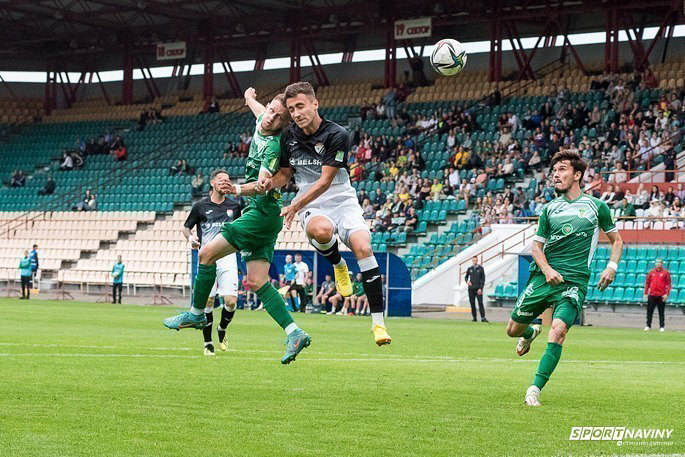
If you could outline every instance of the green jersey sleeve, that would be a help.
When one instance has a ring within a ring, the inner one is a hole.
[[[538,241],[544,243],[546,242],[550,231],[549,220],[547,215],[547,211],[549,207],[549,204],[542,209],[538,221],[538,226],[536,234],[534,237],[534,241]]]
[[[598,204],[598,224],[600,229],[607,233],[616,232],[617,230],[616,226],[612,217],[610,209],[604,201],[596,200]]]
[[[278,171],[280,159],[280,139],[276,137],[273,137],[263,145],[260,152],[261,160],[261,164],[260,171],[264,170],[273,175]]]

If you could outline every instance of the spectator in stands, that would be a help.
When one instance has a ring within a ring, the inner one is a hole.
[[[11,180],[11,187],[24,187],[26,182],[26,178],[22,170],[15,170],[13,173]]]
[[[329,297],[335,294],[335,284],[332,280],[331,275],[325,275],[325,279],[320,286],[319,291],[314,300],[314,304],[325,308]]]
[[[85,163],[83,156],[81,155],[80,151],[71,151],[71,156],[73,161],[74,169],[78,169],[76,170],[82,169]]]
[[[39,268],[39,262],[37,250],[39,245],[35,244],[32,246],[32,250],[29,252],[29,256],[31,263],[31,270],[32,276],[35,276]]]
[[[361,205],[363,210],[363,215],[364,219],[369,220],[371,220],[375,218],[376,211],[373,206],[370,202],[368,198],[365,198]]]
[[[385,108],[385,115],[390,119],[395,119],[395,112],[397,101],[397,95],[394,89],[392,87],[385,95],[382,100]]]
[[[664,199],[668,205],[672,204],[676,196],[676,195],[672,186],[668,186],[666,193],[664,195]]]
[[[95,194],[91,194],[91,196],[89,200],[88,199],[87,210],[92,211],[98,210],[97,209],[97,201],[96,196]]]
[[[653,314],[655,307],[658,308],[659,316],[659,331],[664,333],[665,327],[665,303],[671,290],[671,279],[670,272],[663,267],[663,259],[657,258],[655,262],[655,268],[649,272],[646,279],[643,298],[648,302],[646,327],[643,329],[648,332],[651,328]]]
[[[38,191],[38,195],[49,195],[53,194],[56,188],[56,184],[52,176],[53,175],[48,174],[44,189]]]
[[[443,188],[443,184],[436,178],[434,178],[433,183],[430,188],[430,193],[431,199],[435,200],[439,200],[439,197],[441,192]]]
[[[651,199],[649,208],[645,212],[645,217],[649,220],[645,228],[649,228],[649,227],[654,225],[654,222],[662,217],[662,210],[659,204],[659,200],[656,198]]]
[[[138,124],[138,130],[141,131],[147,126],[148,118],[149,116],[148,111],[142,111],[139,117]]]
[[[205,110],[203,111],[206,113],[216,113],[220,112],[220,106],[216,98],[212,97],[209,101]]]
[[[650,190],[649,197],[649,199],[650,201],[655,200],[659,201],[659,196],[660,192],[658,186],[654,185],[653,184]]]
[[[156,124],[165,122],[164,121],[164,119],[159,111],[154,107],[150,107],[148,111],[147,120],[147,124],[150,125]]]
[[[608,204],[613,203],[615,197],[615,193],[614,188],[612,185],[608,185],[606,189],[602,194],[600,198],[600,200],[605,202]]]
[[[122,257],[120,254],[117,258],[117,262],[114,264],[111,272],[113,280],[113,288],[112,293],[113,299],[113,303],[117,303],[117,290],[119,295],[118,303],[121,304],[123,283],[124,271],[124,265],[122,261]]]
[[[676,193],[675,193],[677,197],[679,197],[681,201],[685,201],[685,185],[684,187],[683,183],[678,183]]]
[[[360,206],[363,206],[363,201],[369,199],[369,195],[366,193],[365,189],[359,189],[361,190],[357,191],[357,199]]]
[[[386,202],[387,198],[385,194],[382,192],[380,188],[376,188],[376,192],[371,196],[371,202],[376,210],[380,209]]]
[[[483,304],[483,290],[485,286],[485,275],[484,268],[478,264],[478,257],[473,255],[472,264],[467,270],[465,277],[465,281],[467,282],[469,298],[472,312],[472,321],[476,323],[477,319],[476,305],[475,303],[477,298],[481,318],[481,322],[488,322],[485,316],[485,312]]]
[[[113,155],[116,161],[120,161],[127,160],[127,149],[125,144],[121,136],[117,135],[114,139],[110,144],[109,151],[110,154]]]
[[[634,206],[629,200],[629,198],[625,197],[621,201],[616,203],[615,207],[615,211],[614,213],[617,218],[624,219],[630,219],[636,217],[636,211]]]
[[[109,152],[109,148],[104,138],[104,136],[99,136],[95,145],[95,154],[106,154]]]
[[[388,229],[383,220],[380,214],[377,214],[373,222],[372,227],[372,231],[375,232],[386,232]]]
[[[199,197],[203,194],[203,190],[205,181],[205,179],[201,172],[198,172],[196,176],[194,176],[191,182],[191,193],[193,197]]]
[[[84,195],[83,197],[72,209],[76,211],[86,211],[90,210],[90,203],[92,199],[93,201],[93,196],[90,191],[91,190],[86,190]]]
[[[32,278],[31,265],[31,261],[27,249],[24,252],[24,257],[20,261],[19,266],[21,281],[21,285],[22,295],[19,299],[29,299],[30,297],[31,282]]]
[[[187,174],[189,169],[186,160],[182,159],[178,159],[175,165],[173,165],[170,169],[170,175],[178,175]]]
[[[415,208],[411,207],[410,206],[404,222],[404,226],[399,228],[398,231],[403,231],[409,234],[413,233],[416,229],[418,224],[418,219]]]
[[[70,153],[64,150],[63,155],[63,160],[61,165],[60,166],[60,170],[63,171],[68,171],[73,170],[74,166],[74,162],[72,157]]]
[[[248,153],[250,144],[252,139],[251,134],[250,136],[248,132],[244,132],[240,134],[240,143],[238,147],[238,152],[246,154]]]
[[[620,183],[627,182],[628,176],[626,172],[623,168],[623,162],[619,160],[614,162],[614,166],[608,180],[610,182]]]

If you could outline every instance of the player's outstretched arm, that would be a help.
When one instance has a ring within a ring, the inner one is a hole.
[[[255,117],[258,117],[264,113],[266,109],[265,106],[260,103],[257,99],[256,92],[254,88],[250,87],[244,92],[245,103],[251,110]]]
[[[532,248],[532,255],[537,265],[545,276],[547,281],[551,285],[557,285],[564,282],[562,275],[553,269],[552,269],[547,260],[543,250],[544,246],[544,243],[540,241],[534,240]]]
[[[601,274],[598,286],[599,290],[604,290],[614,281],[618,264],[622,255],[623,241],[618,231],[613,231],[611,232],[605,233],[612,245],[612,248],[609,262],[608,262],[607,266]]]

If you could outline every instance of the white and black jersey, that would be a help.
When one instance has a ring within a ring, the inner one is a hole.
[[[345,245],[349,245],[349,236],[359,230],[369,230],[354,189],[351,185],[347,165],[349,146],[349,134],[344,128],[323,118],[319,129],[312,135],[307,135],[293,122],[283,133],[281,139],[281,167],[293,169],[296,183],[299,189],[296,199],[300,197],[321,177],[323,165],[338,167],[338,172],[327,190],[299,212],[300,222],[305,233],[310,221],[319,216],[327,218],[331,223]]]
[[[312,135],[307,135],[293,122],[285,129],[281,137],[281,152],[280,167],[293,169],[296,184],[299,190],[298,195],[302,195],[322,176],[322,166],[333,166],[340,169],[326,192],[316,199],[316,203],[322,203],[330,200],[343,201],[351,197],[356,199],[356,193],[351,184],[347,164],[349,148],[349,134],[344,128],[335,123],[322,118],[322,122],[317,131]]]
[[[227,198],[220,204],[212,202],[210,198],[206,197],[194,204],[184,224],[189,229],[196,227],[197,235],[201,245],[208,243],[220,233],[223,224],[232,222],[241,215],[241,206],[233,200]],[[216,295],[227,296],[237,296],[238,284],[237,254],[233,253],[217,260],[216,264],[217,270],[215,283],[210,294],[210,298]]]
[[[241,213],[241,208],[239,204],[232,199],[226,198],[221,204],[213,203],[209,197],[205,197],[194,204],[184,224],[185,227],[191,229],[197,226],[197,234],[200,244],[204,244],[212,240],[220,231],[223,224],[231,222],[238,218]]]

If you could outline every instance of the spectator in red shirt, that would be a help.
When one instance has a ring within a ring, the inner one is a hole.
[[[655,307],[657,307],[659,314],[660,332],[664,331],[665,321],[664,317],[665,309],[665,302],[671,290],[671,279],[670,274],[663,266],[663,259],[657,258],[655,264],[655,268],[651,270],[647,276],[644,291],[644,297],[648,300],[647,319],[645,331],[649,331],[651,327],[652,318]]]

